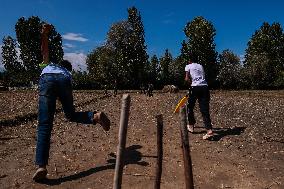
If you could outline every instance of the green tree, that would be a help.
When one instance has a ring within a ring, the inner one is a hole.
[[[132,7],[128,9],[128,24],[129,22],[131,28],[130,43],[127,49],[126,49],[128,53],[128,61],[130,62],[129,69],[130,67],[131,83],[134,88],[140,87],[139,86],[143,83],[145,83],[146,77],[146,72],[145,70],[148,59],[148,56],[146,51],[145,38],[144,40],[145,36],[144,28],[142,20],[140,13],[135,7]]]
[[[97,87],[95,82],[93,81],[95,80],[92,80],[87,72],[79,72],[81,71],[77,72],[73,71],[72,74],[72,81],[73,89],[80,90],[85,89],[83,90],[88,89],[95,89]]]
[[[187,82],[184,81],[185,73],[185,67],[189,60],[190,56],[190,51],[188,45],[185,40],[182,41],[181,54],[173,61],[172,62],[169,67],[170,71],[171,82],[172,81],[174,85],[178,86],[180,89],[184,89],[188,87]]]
[[[241,71],[240,58],[231,51],[227,49],[228,50],[224,50],[219,56],[219,72],[217,77],[219,82],[220,82],[220,87],[224,89],[236,89],[240,87],[241,79]]]
[[[189,60],[190,56],[190,51],[188,45],[184,39],[182,42],[182,44],[181,53],[179,57],[180,61],[182,61],[182,62],[185,66]]]
[[[279,72],[276,80],[274,83],[276,88],[279,89],[284,89],[284,70],[283,70]]]
[[[251,56],[250,57],[250,65],[246,65],[245,68],[246,72],[245,73],[247,74],[246,77],[249,83],[246,84],[252,89],[267,89],[271,88],[272,84],[272,81],[270,81],[272,75],[268,74],[271,70],[270,64],[269,63],[270,61],[268,57],[270,57],[265,53],[260,53],[262,54]]]
[[[11,37],[12,36],[8,36],[3,38],[3,42],[2,51],[3,62],[6,72],[6,81],[4,82],[7,82],[9,86],[13,86],[20,85],[25,83],[25,78],[21,77],[24,72],[24,68],[20,62],[19,61],[16,48],[17,47],[16,40]]]
[[[129,54],[129,49],[131,49],[130,42],[132,29],[128,21],[123,21],[113,24],[108,33],[106,45],[108,49],[110,49],[111,53],[109,59],[111,59],[112,65],[112,71],[111,69],[112,77],[112,83],[114,80],[118,81],[117,85],[118,84],[120,88],[127,88],[131,87],[130,83],[132,82],[131,68],[133,67],[131,58]]]
[[[149,82],[150,82],[155,86],[159,85],[158,84],[158,80],[159,66],[159,61],[157,56],[155,55],[154,54],[151,58],[149,65]]]
[[[108,46],[103,46],[96,48],[93,52],[88,55],[87,58],[86,62],[88,66],[89,74],[90,79],[92,79],[96,85],[96,88],[100,88],[102,89],[106,85],[109,87],[113,80],[115,73],[116,69],[114,66],[113,55],[112,57],[113,53],[112,49],[108,48],[106,47]]]
[[[87,61],[90,73],[98,82],[109,83],[110,86],[116,79],[117,83],[121,89],[138,88],[141,84],[146,82],[147,78],[147,74],[146,70],[148,61],[148,56],[146,52],[146,47],[144,37],[144,29],[140,13],[135,7],[133,7],[128,9],[128,20],[118,22],[112,25],[107,35],[106,44],[101,47],[99,47],[90,54]]]
[[[171,54],[167,48],[164,55],[164,56],[160,58],[160,71],[159,76],[160,80],[163,85],[167,85],[172,84],[170,80],[170,74],[169,65],[172,64],[173,59]]]
[[[40,34],[43,23],[38,16],[33,16],[26,19],[23,17],[18,20],[15,26],[16,34],[20,50],[20,57],[26,69],[26,77],[31,81],[36,81],[40,74],[40,70],[39,65],[42,61],[41,48],[41,36]],[[63,59],[63,53],[61,35],[56,32],[54,26],[49,36],[50,61],[54,62],[58,62]]]
[[[87,57],[86,64],[87,62],[90,77],[98,84],[98,87],[103,88],[106,84],[109,89],[112,83],[116,80],[120,88],[128,88],[129,86],[131,75],[130,77],[129,64],[130,64],[129,57],[127,49],[129,48],[130,41],[130,37],[131,29],[129,23],[126,21],[122,21],[113,24],[110,29],[107,35],[107,39],[105,44],[97,48],[90,53]]]
[[[284,37],[283,30],[278,22],[271,25],[265,21],[258,31],[256,31],[248,43],[248,48],[246,49],[245,62],[244,66],[250,74],[251,86],[257,89],[265,89],[278,88],[284,85],[283,80],[280,79],[284,70]]]
[[[184,30],[185,34],[187,37],[188,41],[187,41],[189,52],[190,54],[194,54],[198,56],[199,63],[203,65],[208,83],[210,87],[215,87],[216,85],[217,69],[216,59],[217,57],[217,53],[215,49],[216,44],[215,46],[214,38],[216,34],[216,31],[212,23],[203,18],[201,16],[194,18],[192,21],[187,23],[185,28]]]
[[[170,78],[171,84],[173,84],[177,86],[181,89],[184,89],[189,86],[185,84],[188,84],[184,81],[185,75],[185,69],[186,63],[182,57],[183,56],[179,56],[173,60],[170,64],[169,66]]]

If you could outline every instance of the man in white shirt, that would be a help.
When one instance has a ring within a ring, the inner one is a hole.
[[[210,94],[207,83],[205,79],[205,73],[202,65],[198,64],[197,61],[198,61],[196,56],[192,55],[188,64],[185,68],[186,75],[185,76],[185,80],[189,83],[191,87],[191,91],[189,95],[187,107],[188,119],[188,123],[187,127],[189,132],[193,132],[194,130],[194,125],[196,122],[194,115],[194,108],[196,101],[198,99],[200,111],[202,115],[205,128],[206,128],[207,132],[203,137],[204,140],[210,139],[214,134],[213,134],[211,121],[209,109],[210,95]]]

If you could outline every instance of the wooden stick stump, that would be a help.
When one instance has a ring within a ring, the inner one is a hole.
[[[122,179],[123,170],[124,162],[124,153],[126,142],[127,131],[129,114],[130,108],[130,98],[129,94],[124,94],[122,98],[121,114],[120,119],[119,138],[119,143],[117,148],[117,152],[115,169],[114,182],[113,189],[121,189]]]
[[[162,115],[158,115],[156,116],[157,122],[157,157],[156,174],[155,184],[154,188],[156,189],[160,189],[160,185],[162,172],[162,168],[163,152],[163,117]]]
[[[186,119],[187,115],[186,114],[186,109],[184,105],[180,110],[180,112],[179,113],[181,122],[180,127],[181,139],[183,156],[184,164],[184,173],[185,177],[186,189],[194,189],[193,179],[192,166],[191,158],[190,154],[189,143],[187,127],[187,123]]]

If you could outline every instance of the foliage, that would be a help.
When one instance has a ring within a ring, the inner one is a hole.
[[[154,54],[151,58],[149,65],[149,75],[148,73],[149,82],[153,84],[155,86],[159,86],[158,79],[158,74],[160,70],[159,69],[159,60],[157,56],[155,55]]]
[[[171,79],[170,75],[170,71],[169,67],[171,63],[172,65],[173,58],[171,54],[167,48],[164,55],[164,56],[160,58],[160,67],[159,80],[161,81],[162,85],[167,85],[171,84],[170,77]]]
[[[186,63],[182,57],[183,56],[179,56],[173,61],[172,62],[169,67],[170,70],[171,82],[173,85],[178,86],[179,89],[187,89],[188,87],[187,82],[184,81],[185,75],[185,69]]]
[[[145,38],[144,40],[145,36],[144,28],[140,12],[134,7],[132,7],[128,9],[128,21],[131,27],[130,40],[129,48],[127,50],[129,58],[128,57],[130,72],[131,80],[130,84],[132,84],[132,87],[136,88],[141,84],[145,83],[146,79],[145,77],[146,75],[146,71],[145,71],[147,60],[148,62],[148,56],[146,51]]]
[[[108,33],[107,40],[106,44],[102,46],[98,47],[91,52],[87,57],[86,63],[87,63],[90,76],[96,83],[99,83],[99,88],[104,88],[105,84],[109,88],[116,79],[119,86],[123,88],[130,83],[129,67],[129,63],[127,54],[127,50],[129,42],[130,30],[130,26],[127,21],[123,21],[113,24]]]
[[[220,87],[223,89],[235,89],[239,88],[241,84],[240,81],[241,75],[241,71],[240,58],[231,51],[227,49],[228,50],[224,50],[219,56],[219,72],[217,77],[219,82],[220,82]]]
[[[269,74],[272,69],[271,68],[269,62],[270,61],[267,54],[266,53],[262,53],[262,54],[251,56],[250,57],[250,65],[246,65],[245,69],[246,69],[248,75],[247,78],[249,82],[251,90],[252,89],[264,89],[271,88],[273,83],[272,84],[273,80],[271,80],[272,75],[270,74]]]
[[[83,90],[88,89],[94,89],[98,86],[97,85],[90,77],[86,72],[72,72],[72,74],[73,82],[72,80],[73,89],[80,90],[85,89]]]
[[[190,51],[188,45],[184,39],[182,42],[181,54],[174,60],[170,66],[171,78],[172,83],[177,86],[181,89],[185,89],[189,87],[187,82],[184,81],[185,73],[185,67],[188,62],[190,58]]]
[[[188,45],[184,39],[182,42],[182,44],[181,53],[179,57],[180,61],[185,65],[186,65],[190,58],[190,51]]]
[[[105,45],[96,48],[93,52],[88,55],[87,62],[90,74],[93,79],[99,82],[104,86],[107,85],[111,86],[114,80],[118,81],[118,86],[123,89],[132,88],[130,89],[138,88],[141,84],[146,82],[147,78],[146,69],[148,60],[148,56],[146,52],[146,47],[144,37],[144,30],[142,21],[141,16],[138,10],[134,7],[128,9],[128,20],[124,21],[118,22],[112,25],[107,35],[107,40]]]
[[[188,39],[187,44],[187,48],[183,42],[184,50],[189,49],[189,54],[194,54],[199,57],[198,58],[199,63],[203,65],[209,86],[214,87],[216,86],[217,68],[216,60],[217,56],[217,52],[215,51],[215,47],[214,38],[216,34],[216,31],[212,23],[203,18],[203,17],[200,16],[195,18],[192,21],[187,23],[184,29],[185,35],[186,35]],[[186,55],[185,58],[187,58]]]
[[[184,29],[184,32],[187,38],[183,40],[180,55],[174,59],[167,48],[162,57],[153,56],[148,61],[147,48],[145,41],[145,33],[141,15],[139,11],[134,6],[127,9],[128,16],[127,20],[123,20],[113,24],[108,31],[105,44],[94,49],[87,57],[88,73],[84,72],[73,72],[74,87],[78,89],[93,88],[113,88],[115,80],[120,89],[137,89],[141,86],[151,82],[157,88],[161,88],[165,85],[169,85],[173,84],[181,88],[185,88],[184,77],[184,67],[189,60],[191,55],[197,55],[199,63],[203,65],[208,83],[211,88],[215,88],[219,86],[224,89],[284,89],[284,35],[282,27],[279,23],[270,24],[266,22],[254,33],[249,41],[246,51],[244,65],[240,64],[240,60],[231,50],[224,50],[218,57],[218,65],[216,60],[217,56],[214,39],[216,31],[212,23],[200,16],[187,23]],[[18,20],[15,26],[16,34],[16,40],[9,36],[3,38],[2,54],[4,67],[6,71],[1,77],[11,86],[17,86],[26,85],[31,81],[37,81],[40,74],[40,70],[39,65],[42,61],[41,48],[41,37],[40,33],[43,22],[38,16],[33,16],[26,19],[23,17]],[[54,25],[49,35],[50,61],[57,63],[63,59],[62,39],[60,34],[56,32]],[[20,54],[18,58],[17,51],[19,47]]]
[[[97,48],[91,53],[87,56],[87,60],[86,60],[88,67],[90,80],[91,78],[96,84],[97,82],[97,87],[102,89],[105,85],[109,85],[111,84],[113,79],[117,77],[119,78],[121,76],[118,74],[116,75],[117,68],[116,67],[116,63],[114,60],[113,54],[113,50],[112,49],[107,47],[108,46],[103,46]]]
[[[279,88],[284,85],[283,79],[281,79],[284,68],[284,37],[283,30],[278,22],[271,25],[265,21],[258,31],[256,31],[248,43],[248,48],[246,49],[245,62],[245,68],[250,75],[251,87],[257,89],[272,89]]]
[[[16,40],[11,37],[12,36],[8,36],[3,38],[2,55],[3,59],[3,63],[6,71],[5,76],[5,80],[4,82],[9,86],[14,86],[25,85],[27,82],[23,74],[25,71],[24,67],[23,67],[18,58],[17,52],[16,48],[17,48]]]
[[[40,73],[39,65],[42,61],[41,48],[41,37],[40,32],[43,23],[38,16],[33,16],[26,19],[23,17],[18,20],[15,26],[17,41],[19,45],[20,51],[20,57],[26,70],[26,76],[28,80],[36,82],[39,77]],[[58,62],[63,59],[63,54],[62,43],[60,34],[56,32],[53,26],[51,32],[49,36],[50,60],[54,62]]]
[[[273,84],[277,89],[284,89],[284,71],[283,70],[279,72],[277,77]]]

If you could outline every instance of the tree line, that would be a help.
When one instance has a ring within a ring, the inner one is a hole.
[[[120,89],[138,89],[150,83],[154,85],[155,89],[160,89],[166,85],[175,85],[182,89],[186,89],[188,87],[184,80],[184,68],[187,63],[192,53],[198,56],[199,63],[203,65],[208,83],[210,88],[215,89],[284,89],[284,35],[282,27],[279,23],[274,23],[270,24],[266,22],[253,34],[248,43],[243,61],[233,52],[229,48],[218,54],[216,50],[216,45],[214,41],[216,34],[216,30],[211,22],[200,16],[196,17],[185,25],[184,31],[185,39],[181,43],[180,53],[177,57],[173,57],[169,49],[165,49],[164,54],[160,57],[154,55],[150,57],[147,53],[147,46],[145,40],[145,33],[141,14],[138,9],[134,7],[127,8],[128,15],[127,19],[112,24],[106,36],[106,42],[102,45],[95,48],[87,55],[86,63],[88,67],[88,72],[73,72],[74,86],[77,89],[94,89],[113,88],[115,84]],[[15,25],[16,39],[9,36],[3,38],[2,52],[3,62],[6,72],[1,74],[6,84],[10,86],[20,86],[29,84],[32,81],[37,83],[40,73],[39,65],[42,61],[42,57],[40,51],[40,34],[41,26],[44,22],[38,16],[33,16],[26,19],[21,17]],[[51,61],[58,62],[62,60],[64,55],[61,36],[54,27],[49,37],[50,45],[50,53]],[[17,54],[17,48],[19,49],[20,55]]]

